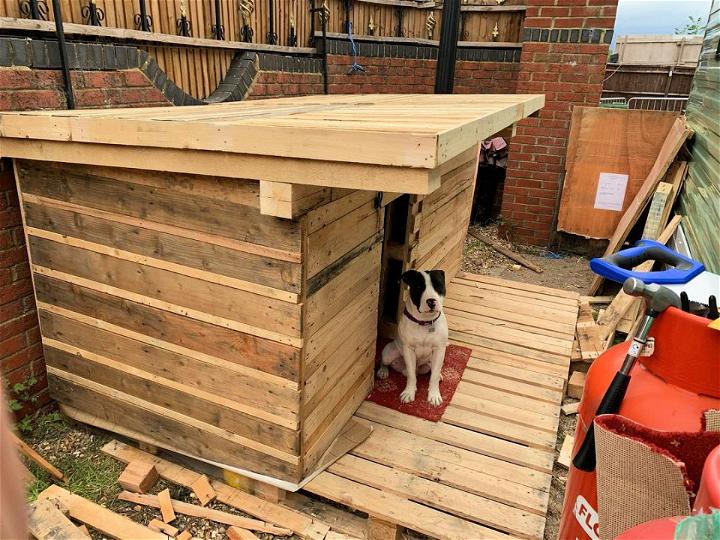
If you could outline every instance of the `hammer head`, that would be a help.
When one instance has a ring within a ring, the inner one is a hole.
[[[649,309],[659,313],[671,306],[681,308],[681,302],[679,297],[675,292],[668,288],[657,284],[645,284],[643,281],[636,278],[627,278],[623,285],[623,291],[627,294],[633,296],[642,296],[647,300]]]

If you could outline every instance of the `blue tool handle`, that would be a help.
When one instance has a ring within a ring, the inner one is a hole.
[[[705,270],[703,264],[680,254],[658,242],[650,240],[641,240],[634,246],[602,258],[595,258],[590,261],[590,266],[593,272],[607,279],[621,283],[630,277],[637,278],[648,284],[652,283],[661,284],[679,284],[686,283]],[[649,260],[654,260],[671,267],[665,270],[652,272],[634,272],[633,268]]]

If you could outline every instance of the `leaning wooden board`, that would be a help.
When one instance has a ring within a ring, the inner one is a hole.
[[[566,172],[558,219],[558,230],[592,238],[607,239],[611,237],[623,214],[634,198],[652,167],[667,135],[677,116],[675,112],[611,109],[593,107],[574,107],[565,166]],[[627,184],[618,210],[608,209],[598,205],[596,200],[601,174],[627,175]]]
[[[294,489],[313,472],[372,387],[386,208],[375,191],[418,194],[437,191],[414,199],[417,220],[408,231],[408,265],[443,267],[453,276],[459,265],[471,201],[479,140],[536,111],[543,96],[329,96],[211,106],[133,111],[59,111],[0,115],[0,153],[14,159],[51,391],[68,414],[133,437]]]

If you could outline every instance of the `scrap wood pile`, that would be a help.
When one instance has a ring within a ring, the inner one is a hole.
[[[612,254],[621,249],[633,231],[642,231],[641,237],[665,244],[671,239],[683,218],[679,215],[671,215],[687,173],[688,164],[684,157],[688,152],[683,148],[686,142],[692,135],[692,131],[686,125],[684,117],[647,116],[654,111],[640,111],[642,121],[647,123],[648,119],[657,121],[656,133],[665,134],[661,140],[657,140],[654,160],[648,161],[647,172],[643,181],[625,196],[626,205],[623,212],[614,218],[617,223],[611,235],[604,256]],[[603,278],[596,276],[587,295],[581,297],[572,362],[591,362],[616,342],[616,334],[624,334],[630,339],[642,320],[643,311],[641,298],[628,295],[621,290],[617,295],[595,296],[603,283]],[[615,156],[619,169],[637,173],[637,163],[630,164],[634,158],[631,149],[626,151],[625,159]],[[582,394],[584,375],[583,371],[576,371],[571,376],[570,387],[579,388],[578,399]],[[568,174],[572,174],[572,169],[580,158],[570,159],[570,153],[583,154],[577,148],[583,141],[575,143],[576,148],[568,148]],[[591,223],[594,211],[602,217],[602,226],[607,226],[607,211],[600,211],[586,208]],[[633,269],[642,272],[652,271],[654,261],[648,261]],[[580,111],[573,118],[574,129],[584,121],[582,117],[591,113]],[[589,125],[585,131],[608,127],[598,122],[597,126]],[[644,150],[645,155],[654,153],[650,147]],[[565,214],[571,216],[573,212],[565,208]],[[644,223],[640,223],[642,216],[647,216]],[[664,124],[670,125],[668,130],[664,131]],[[569,218],[564,221],[568,223],[573,220]],[[608,167],[606,163],[598,167]]]
[[[111,538],[149,540],[175,538],[182,540],[190,540],[193,536],[189,528],[181,529],[177,524],[178,514],[205,519],[227,527],[225,533],[230,540],[245,540],[272,537],[296,537],[314,540],[350,540],[365,535],[355,522],[363,519],[340,510],[334,510],[332,526],[302,510],[311,506],[299,493],[285,504],[273,502],[209,478],[204,475],[118,441],[110,441],[101,451],[127,465],[118,478],[118,482],[123,489],[117,499],[145,507],[158,509],[158,516],[142,524],[71,492],[57,485],[52,485],[43,491],[29,509],[28,526],[33,537],[39,539],[87,539],[93,530]],[[168,488],[155,494],[151,493],[160,479],[193,491],[196,504],[173,499]],[[246,517],[209,507],[213,501],[234,508],[254,518]]]
[[[617,216],[617,225],[610,236],[604,257],[621,250],[633,230],[642,231],[641,237],[666,244],[672,237],[683,218],[679,215],[671,215],[687,173],[688,165],[685,157],[687,150],[683,148],[693,132],[687,127],[683,116],[674,118],[660,117],[669,127],[642,182],[625,200],[629,201],[621,215]],[[604,279],[596,275],[587,296],[581,296],[572,361],[591,362],[616,342],[616,332],[631,337],[643,318],[642,299],[628,295],[621,290],[617,295],[596,296]],[[642,272],[651,271],[655,261],[648,261],[633,269]],[[581,384],[582,374],[578,372],[574,383]],[[626,159],[632,161],[633,155],[631,150]],[[643,216],[647,216],[644,224],[639,222]],[[646,115],[654,111],[638,111]]]

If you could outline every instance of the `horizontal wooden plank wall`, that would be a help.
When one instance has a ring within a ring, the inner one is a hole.
[[[446,272],[448,281],[454,276],[460,268],[465,238],[470,217],[478,161],[474,159],[461,165],[445,176],[441,188],[424,197],[415,196],[416,203],[421,205],[414,220],[411,234],[414,233],[416,239],[410,252],[409,258],[411,267],[421,269],[442,269]]]
[[[442,11],[434,2],[420,2],[416,8],[407,2],[368,0],[354,0],[351,4],[350,18],[354,35],[399,36],[410,38],[439,39]],[[519,42],[524,18],[523,0],[508,0],[501,6],[486,5],[474,0],[462,4],[463,19],[461,40],[479,42]],[[308,46],[311,34],[312,18],[308,0],[256,0],[248,22],[253,31],[252,41],[256,43],[268,43],[270,1],[274,7],[274,32],[277,45],[289,46],[291,19],[294,23],[298,47]],[[139,11],[138,0],[96,0],[96,6],[104,12],[103,26],[114,28],[139,29],[135,16]],[[181,0],[146,0],[147,11],[152,20],[152,32],[175,35],[179,34],[177,22],[181,13]],[[191,25],[191,36],[201,38],[213,38],[212,27],[215,23],[214,1],[185,0],[186,16]],[[240,8],[242,0],[221,0],[221,15],[225,39],[231,41],[242,41],[241,31],[243,24]],[[345,32],[344,0],[326,0],[329,13],[328,32]],[[86,3],[78,0],[60,0],[64,22],[87,23],[82,10]],[[17,0],[0,0],[0,17],[22,17]],[[436,21],[432,34],[428,33],[427,21],[431,12]],[[314,29],[319,30],[321,25],[317,14]],[[399,29],[399,8],[402,8],[402,25]],[[497,24],[498,36],[492,36]],[[48,19],[54,20],[51,8]],[[372,19],[373,31],[369,28]],[[317,7],[323,3],[318,0]]]
[[[324,452],[357,409],[371,389],[377,331],[379,282],[384,214],[384,209],[376,208],[374,192],[341,190],[331,191],[332,201],[308,213],[306,242],[307,266],[305,313],[304,317],[306,346],[303,359],[302,439],[305,475],[311,473]]]
[[[61,403],[130,430],[148,434],[153,440],[193,455],[295,482],[301,478],[300,401],[302,333],[302,223],[260,215],[257,182],[211,177],[151,173],[86,166],[40,164],[32,161],[15,161],[17,171],[52,395]]]

